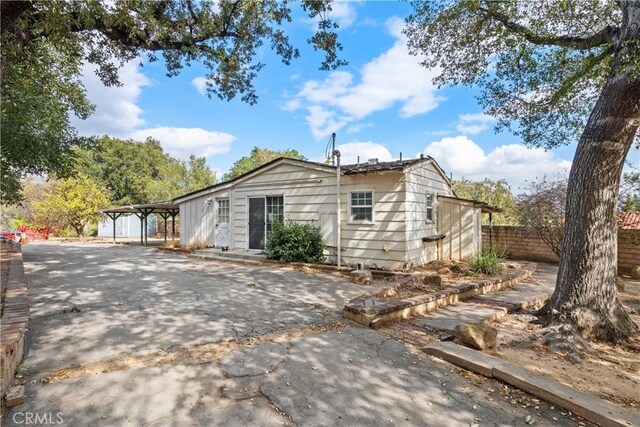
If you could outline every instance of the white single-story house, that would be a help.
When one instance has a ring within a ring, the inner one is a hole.
[[[141,237],[142,234],[141,219],[134,214],[122,214],[115,220],[115,237]],[[98,237],[110,237],[114,236],[113,230],[114,226],[114,221],[108,218],[101,220],[98,224]],[[150,215],[147,219],[147,235],[154,235],[157,230],[157,220],[155,215]]]
[[[457,198],[451,188],[451,181],[433,158],[422,156],[417,159],[383,162],[373,159],[365,163],[337,167],[319,163],[282,158],[277,159],[236,178],[174,199],[180,210],[180,240],[183,245],[202,245],[240,250],[262,250],[265,236],[274,222],[285,220],[310,223],[320,227],[326,246],[326,256],[336,262],[339,252],[341,263],[399,270],[411,268],[435,260],[467,260],[481,251],[481,211],[491,209],[486,204]]]

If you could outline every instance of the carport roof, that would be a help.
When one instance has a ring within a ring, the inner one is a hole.
[[[477,208],[480,208],[482,213],[494,213],[503,211],[500,207],[492,206],[486,203],[475,200],[469,199],[459,198],[459,197],[439,195],[438,198],[441,198],[471,203]]]
[[[173,214],[179,211],[179,205],[171,202],[160,202],[158,203],[138,204],[113,207],[98,211],[98,213],[106,214],[127,213],[146,213],[144,214],[153,213],[169,213]]]

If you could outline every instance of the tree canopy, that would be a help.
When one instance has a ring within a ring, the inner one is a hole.
[[[228,101],[238,96],[250,105],[258,100],[253,82],[264,64],[255,58],[265,43],[288,65],[300,53],[289,41],[283,26],[292,20],[290,2],[280,0],[252,1],[132,0],[109,2],[95,0],[54,2],[41,0],[1,2],[1,43],[2,111],[1,196],[3,204],[16,202],[20,197],[20,177],[27,173],[56,173],[61,176],[69,174],[73,160],[72,148],[82,142],[69,122],[69,113],[85,119],[92,109],[79,78],[82,64],[91,64],[96,67],[96,73],[105,85],[118,85],[118,69],[123,63],[143,56],[150,61],[157,61],[162,54],[169,77],[174,76],[193,62],[201,62],[207,69],[206,81],[208,94]],[[320,69],[331,69],[344,64],[338,57],[340,47],[335,31],[337,26],[330,18],[331,3],[312,0],[304,0],[301,6],[308,15],[318,21],[317,31],[308,41],[314,49],[325,53]]]
[[[150,138],[143,142],[113,138],[105,136],[95,140],[90,146],[76,150],[77,163],[75,167],[77,172],[88,176],[107,189],[114,204],[121,205],[167,201],[179,195],[206,187],[215,183],[215,176],[206,164],[206,158],[192,155],[187,162],[183,162],[164,152],[159,142]]]
[[[85,175],[80,174],[71,178],[57,180],[54,185],[48,188],[39,200],[35,201],[33,205],[35,225],[48,227],[55,231],[65,226],[73,227],[79,237],[83,237],[85,228],[88,224],[97,222],[98,216],[96,211],[108,207],[110,203],[107,190]]]
[[[481,201],[493,206],[501,208],[503,212],[493,214],[493,223],[496,225],[514,225],[518,223],[517,201],[510,188],[507,182],[503,179],[495,181],[486,178],[482,181],[472,181],[464,178],[460,180],[454,180],[451,186],[458,197]]]
[[[228,172],[223,175],[223,182],[239,176],[280,157],[302,160],[307,160],[306,157],[294,149],[279,150],[271,150],[267,148],[260,148],[255,145],[250,154],[241,158],[234,163]]]
[[[414,13],[408,20],[406,30],[411,51],[422,56],[424,67],[442,70],[436,80],[437,84],[461,84],[480,88],[481,92],[477,99],[486,112],[498,119],[498,129],[507,128],[527,144],[549,148],[577,141],[584,129],[590,113],[610,72],[614,53],[623,42],[621,26],[624,13],[615,1],[578,0],[574,1],[466,0],[453,1],[438,0],[429,2],[413,1]],[[626,55],[625,66],[636,79],[640,71],[640,62],[635,55]],[[633,53],[637,54],[638,45],[634,42]]]

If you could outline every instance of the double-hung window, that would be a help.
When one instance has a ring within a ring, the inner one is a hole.
[[[350,222],[373,222],[373,191],[358,191],[350,193]]]
[[[430,193],[426,193],[426,221],[431,222],[435,221],[435,194]]]

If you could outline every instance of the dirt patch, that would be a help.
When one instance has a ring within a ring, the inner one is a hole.
[[[533,323],[534,317],[532,313],[523,313],[508,316],[499,322],[491,322],[498,329],[499,349],[496,355],[530,370],[588,393],[640,413],[640,396],[637,392],[640,388],[640,339],[636,339],[628,344],[615,346],[599,343],[589,343],[595,352],[580,354],[582,361],[578,363],[572,363],[572,359],[568,354],[549,351],[548,347],[542,344],[536,332],[541,327]]]
[[[341,322],[326,323],[326,324],[295,328],[265,334],[240,340],[221,341],[196,345],[173,346],[167,349],[162,349],[148,354],[135,356],[128,353],[123,354],[113,359],[51,371],[42,381],[46,384],[84,377],[90,375],[126,370],[141,367],[173,365],[195,365],[215,362],[228,353],[238,348],[270,343],[286,342],[298,337],[325,332],[345,329],[347,325]]]
[[[417,268],[413,271],[415,275],[413,280],[406,281],[396,287],[376,296],[382,299],[388,299],[398,301],[418,296],[455,288],[461,285],[471,282],[487,280],[494,276],[472,273],[468,268],[468,263],[451,261],[445,261],[438,260],[429,263]],[[504,273],[514,270],[524,268],[524,265],[516,262],[507,262]]]

